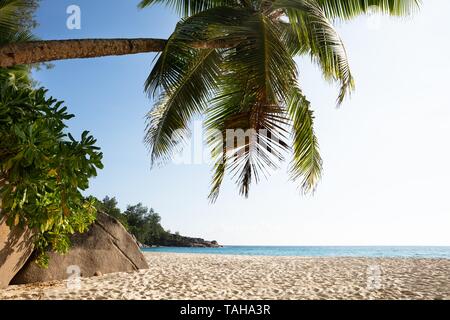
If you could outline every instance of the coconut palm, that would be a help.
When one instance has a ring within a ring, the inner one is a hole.
[[[344,44],[333,26],[334,21],[346,21],[364,13],[376,11],[397,16],[410,14],[417,8],[420,0],[142,0],[139,5],[142,9],[158,3],[175,9],[182,17],[169,39],[96,39],[28,42],[0,47],[0,67],[60,59],[81,58],[155,51],[160,53],[145,84],[145,90],[158,101],[148,114],[145,141],[150,150],[152,163],[159,163],[169,160],[180,141],[186,138],[189,122],[195,115],[205,115],[209,135],[207,141],[212,151],[214,167],[210,198],[213,202],[217,197],[226,172],[230,172],[239,186],[241,195],[248,196],[250,184],[277,167],[291,149],[294,156],[289,170],[293,180],[299,180],[303,191],[309,192],[314,190],[321,175],[322,163],[313,126],[314,117],[309,102],[300,88],[294,57],[307,54],[320,68],[325,78],[339,83],[338,106],[354,88],[354,82],[350,69]],[[247,132],[243,142],[227,141],[227,131],[243,129]]]
[[[248,196],[250,184],[258,181],[261,175],[267,176],[284,158],[287,151],[292,150],[293,159],[290,165],[290,173],[293,180],[299,180],[303,191],[310,192],[314,190],[321,175],[322,161],[313,127],[314,117],[309,102],[301,90],[294,57],[298,55],[309,55],[319,66],[325,78],[339,83],[340,88],[337,100],[338,106],[354,88],[354,81],[350,69],[345,48],[333,25],[333,21],[350,19],[375,7],[381,12],[397,15],[409,14],[418,4],[415,0],[379,1],[358,0],[352,1],[326,0],[190,0],[143,0],[140,7],[160,3],[173,7],[184,17],[169,39],[145,84],[145,90],[159,101],[148,114],[148,125],[145,140],[150,149],[153,162],[164,161],[171,157],[173,150],[184,137],[186,132],[177,129],[188,129],[189,122],[195,115],[203,114],[208,131],[207,142],[211,147],[214,166],[210,198],[213,202],[217,197],[226,172],[230,173],[238,185],[242,195]],[[230,130],[245,130],[246,134],[240,142],[230,141]]]

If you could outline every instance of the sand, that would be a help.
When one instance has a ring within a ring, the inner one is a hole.
[[[0,299],[172,299],[353,299],[450,299],[450,259],[408,259],[301,257],[269,257],[156,253],[145,253],[151,269],[130,273],[115,273],[92,278],[73,279],[33,285],[10,286],[0,292]]]

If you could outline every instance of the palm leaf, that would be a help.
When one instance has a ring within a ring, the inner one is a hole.
[[[20,9],[26,8],[27,2],[24,0],[0,0],[0,39],[7,37],[11,34],[19,31],[19,27],[18,22],[20,19]]]
[[[213,148],[216,162],[210,198],[214,201],[217,196],[219,187],[224,175],[224,170],[228,169],[240,187],[240,193],[247,197],[252,180],[258,182],[260,174],[267,176],[270,170],[277,167],[276,161],[283,160],[283,152],[288,148],[284,140],[287,122],[285,107],[286,98],[296,80],[296,68],[292,57],[281,41],[281,29],[262,14],[255,14],[245,22],[247,39],[234,48],[225,51],[224,69],[228,72],[219,85],[220,95],[214,101],[213,107],[208,110],[207,128],[221,131],[224,137],[222,146],[216,144]],[[239,143],[234,143],[234,139],[230,142],[229,132],[233,132],[240,129],[244,136]]]
[[[176,13],[180,15],[185,17],[199,13],[209,9],[218,7],[223,6],[237,6],[240,2],[237,0],[142,0],[137,7],[141,8],[145,8],[156,4],[160,4],[168,7],[175,10]]]
[[[183,20],[179,23],[170,38],[164,50],[158,58],[145,84],[145,89],[149,95],[159,97],[157,105],[147,116],[147,124],[145,141],[150,150],[153,164],[159,159],[163,162],[169,158],[172,150],[178,144],[172,140],[172,135],[176,134],[178,139],[183,140],[182,134],[187,127],[189,120],[196,114],[202,113],[205,109],[206,102],[216,88],[220,72],[223,50],[207,49],[201,50],[195,49],[190,46],[192,42],[200,41],[207,37],[217,39],[225,38],[236,40],[236,29],[240,30],[241,20],[248,16],[248,13],[228,8],[221,7],[208,10]]]
[[[309,192],[314,190],[321,176],[322,166],[322,161],[319,150],[317,139],[314,132],[313,123],[314,118],[313,113],[310,109],[310,103],[304,96],[299,89],[294,89],[292,92],[288,110],[292,122],[293,142],[293,159],[290,170],[293,180],[302,179],[301,185],[304,192]]]
[[[370,13],[371,10],[375,10],[381,13],[397,16],[403,16],[411,14],[419,8],[421,1],[419,0],[344,0],[346,1],[338,0],[316,0],[317,2],[324,11],[327,17],[334,19],[342,19],[340,20],[350,19],[365,13]]]
[[[247,197],[251,183],[259,180],[262,175],[267,176],[276,168],[289,148],[286,142],[290,130],[293,138],[293,159],[290,165],[290,173],[294,181],[300,180],[303,192],[314,191],[321,176],[322,164],[317,140],[313,126],[314,118],[308,101],[298,87],[296,66],[293,57],[297,55],[309,54],[320,67],[325,78],[340,83],[340,90],[337,102],[341,103],[354,87],[354,82],[343,42],[331,23],[338,19],[348,19],[376,8],[381,12],[393,15],[403,15],[412,12],[418,4],[419,0],[350,0],[346,1],[330,0],[216,0],[142,0],[140,6],[146,7],[157,3],[173,7],[185,17],[177,26],[149,76],[146,83],[146,91],[154,97],[159,97],[158,103],[148,115],[146,142],[152,154],[152,162],[168,159],[174,149],[187,135],[188,122],[195,114],[206,113],[207,142],[214,162],[210,201],[216,201],[225,176],[228,172],[239,187],[240,194]],[[235,135],[238,130],[243,135],[237,140]]]
[[[183,130],[186,130],[190,119],[196,114],[202,113],[205,109],[208,96],[215,87],[217,75],[219,74],[220,56],[215,49],[209,49],[194,52],[188,61],[183,61],[185,66],[180,72],[180,76],[177,82],[174,82],[174,86],[163,92],[156,106],[147,116],[147,124],[145,140],[151,154],[152,164],[159,160],[165,161],[170,157],[172,149],[178,142],[183,140]]]
[[[273,7],[286,10],[291,24],[296,32],[301,45],[308,44],[311,56],[320,66],[326,79],[340,82],[340,90],[337,101],[338,105],[342,103],[346,95],[354,89],[354,80],[351,73],[346,50],[343,42],[331,23],[326,16],[324,10],[318,5],[316,1],[308,0],[276,0]]]

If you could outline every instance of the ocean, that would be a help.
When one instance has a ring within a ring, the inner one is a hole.
[[[410,246],[225,246],[221,248],[197,248],[165,247],[150,248],[142,249],[145,252],[160,252],[198,254],[246,255],[271,256],[295,256],[318,257],[381,257],[404,258],[441,258],[450,259],[450,247]]]

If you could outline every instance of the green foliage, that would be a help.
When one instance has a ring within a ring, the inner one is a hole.
[[[158,213],[155,213],[153,209],[149,209],[140,203],[139,204],[127,207],[126,211],[123,213],[127,220],[129,226],[129,230],[138,240],[140,242],[144,244],[150,244],[158,242],[164,235],[166,233],[160,223],[161,219]]]
[[[291,167],[291,174],[294,180],[300,177],[303,177],[302,186],[303,190],[308,191],[313,186],[317,184],[317,179],[320,179],[322,164],[322,160],[318,150],[318,143],[313,128],[313,122],[314,118],[313,113],[310,109],[310,103],[299,90],[291,94],[291,99],[288,105],[288,111],[292,120],[292,124],[295,129],[293,139],[293,143],[294,163]]]
[[[126,217],[122,214],[121,209],[117,207],[118,203],[115,197],[111,198],[107,196],[101,201],[97,200],[96,207],[98,211],[101,211],[119,220],[126,229],[129,230],[129,226]]]
[[[158,244],[161,240],[166,238],[169,236],[168,232],[164,230],[160,223],[161,219],[160,215],[152,209],[149,209],[140,203],[136,205],[129,205],[126,210],[122,213],[120,209],[118,208],[116,199],[106,196],[101,202],[99,201],[97,205],[98,210],[104,212],[120,221],[129,232],[134,235],[139,242],[147,245]]]
[[[27,85],[20,84],[16,85],[4,80],[0,85],[0,181],[1,215],[5,215],[10,226],[28,227],[35,232],[37,249],[39,256],[37,261],[43,266],[48,262],[44,252],[49,248],[60,253],[66,253],[70,245],[69,234],[84,232],[95,219],[96,211],[94,198],[85,199],[80,192],[88,188],[90,178],[96,176],[97,170],[102,168],[102,154],[95,145],[96,140],[85,131],[78,142],[70,133],[65,133],[65,122],[73,117],[61,101],[46,97],[46,89],[33,90]]]
[[[303,192],[313,192],[321,176],[322,165],[317,138],[314,133],[312,111],[300,88],[294,56],[307,55],[320,67],[325,79],[335,82],[340,86],[337,102],[339,106],[354,88],[354,80],[351,72],[345,47],[332,22],[337,20],[344,21],[366,13],[376,11],[395,16],[411,14],[419,5],[420,0],[250,0],[246,1],[224,0],[142,0],[139,6],[143,8],[156,4],[166,5],[183,16],[170,37],[164,50],[157,59],[145,85],[147,93],[156,98],[156,104],[147,116],[147,129],[145,141],[150,151],[152,163],[163,162],[171,158],[174,151],[188,135],[189,123],[194,116],[205,115],[209,134],[206,139],[211,149],[214,162],[212,185],[210,198],[213,202],[217,197],[226,172],[230,172],[239,186],[241,195],[248,196],[250,184],[258,181],[261,173],[266,176],[283,160],[287,151],[291,150],[293,154],[290,171],[293,180],[300,180]],[[250,133],[244,143],[231,146],[227,143],[226,131],[241,129]],[[222,139],[218,142],[217,132],[221,133]]]
[[[111,198],[107,196],[101,201],[97,200],[97,205],[98,210],[108,214],[116,218],[126,227],[128,232],[133,235],[140,243],[149,246],[169,246],[188,247],[201,243],[205,245],[211,244],[201,239],[191,238],[180,235],[178,231],[172,234],[170,230],[165,230],[161,225],[161,216],[153,210],[146,207],[139,203],[135,205],[128,205],[126,210],[123,213],[117,206],[117,202],[115,198]]]

